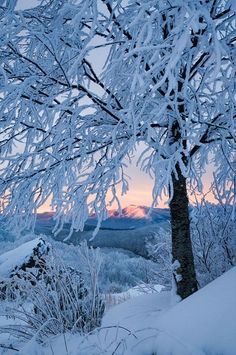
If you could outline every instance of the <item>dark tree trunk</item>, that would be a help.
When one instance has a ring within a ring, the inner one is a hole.
[[[186,178],[182,174],[178,165],[177,167],[178,180],[173,173],[172,175],[173,187],[173,197],[170,203],[171,224],[172,238],[172,253],[174,270],[173,275],[175,279],[177,288],[177,294],[183,299],[194,293],[197,289],[197,282],[196,278],[190,233],[190,226],[187,191],[186,184]]]

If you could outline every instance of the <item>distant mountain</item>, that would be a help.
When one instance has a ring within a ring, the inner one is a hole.
[[[147,255],[147,251],[145,246],[146,240],[153,237],[154,233],[158,231],[160,228],[169,229],[169,219],[170,221],[169,209],[154,208],[150,210],[150,208],[146,206],[141,206],[131,205],[123,208],[120,214],[114,210],[109,211],[109,218],[103,222],[97,236],[91,241],[93,231],[97,224],[97,220],[95,215],[89,217],[84,227],[84,231],[74,231],[67,243],[77,245],[83,240],[87,240],[89,244],[95,247],[105,248],[115,248],[128,250],[138,255],[146,257]],[[63,241],[68,237],[70,230],[70,224],[66,223],[56,237],[52,232],[55,221],[53,221],[53,213],[49,212],[38,214],[36,226],[36,234],[43,234],[49,236],[58,241]]]
[[[147,225],[161,222],[169,220],[170,216],[169,215],[169,209],[154,208],[150,210],[150,208],[146,206],[129,205],[123,209],[120,214],[117,210],[110,210],[108,214],[109,214],[109,218],[102,222],[102,229],[134,229],[146,226]],[[92,225],[96,225],[96,215],[92,215],[85,224]]]
[[[54,212],[44,212],[42,213],[38,213],[37,215],[37,219],[42,221],[46,221],[51,220],[54,214]]]
[[[109,213],[109,218],[123,218],[142,219],[146,219],[151,221],[152,220],[156,218],[160,218],[161,215],[169,215],[169,209],[165,209],[157,208],[150,209],[150,207],[144,206],[139,206],[132,204],[128,206],[124,208],[123,207],[121,214],[116,210],[110,210]]]
[[[109,216],[108,219],[102,222],[101,229],[116,229],[120,230],[135,229],[149,225],[158,223],[163,222],[169,220],[169,209],[154,208],[150,210],[150,208],[146,206],[130,205],[124,208],[123,208],[120,214],[117,210],[110,210],[108,213]],[[52,223],[53,212],[46,212],[38,214],[38,221],[40,224],[45,226]],[[87,221],[86,220],[85,230],[89,230],[94,227],[95,227],[97,222],[96,215],[91,215]]]
[[[135,218],[139,219],[141,218],[150,219],[150,215],[149,217],[148,214],[149,208],[145,206],[137,206],[132,204],[122,209],[121,215],[117,210],[110,210],[108,214],[109,214],[109,218]]]

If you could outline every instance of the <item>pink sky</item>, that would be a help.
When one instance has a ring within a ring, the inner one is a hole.
[[[140,205],[151,206],[152,202],[152,193],[153,181],[148,174],[144,173],[145,172],[140,171],[139,167],[136,167],[134,158],[134,163],[128,167],[127,172],[131,179],[129,183],[129,190],[127,194],[123,196],[119,196],[120,201],[123,208],[132,204],[136,205]],[[212,178],[212,171],[213,169],[211,165],[209,165],[206,173],[203,177],[204,194],[209,191]],[[39,208],[38,212],[45,212],[51,210],[50,205],[50,201],[49,201]],[[164,208],[169,206],[165,203],[167,199],[162,198],[164,199],[155,207]],[[206,197],[210,202],[214,202],[214,198],[211,193]],[[189,195],[190,204],[193,198]],[[117,206],[112,206],[113,209]]]

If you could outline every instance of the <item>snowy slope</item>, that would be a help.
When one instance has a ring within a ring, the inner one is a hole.
[[[67,334],[50,340],[50,346],[42,348],[34,342],[26,346],[20,354],[43,355],[55,354],[66,355],[142,355],[236,355],[236,266],[216,280],[185,300],[171,307],[171,297],[170,292],[164,292],[136,297],[109,309],[103,320],[102,327],[83,337],[76,335]]]
[[[186,350],[190,350],[195,354],[236,355],[236,267],[235,267],[205,287],[200,290],[195,294],[178,304],[161,317],[157,323],[158,328],[169,333],[186,345]],[[175,349],[175,341],[168,343],[168,346],[164,340],[165,336],[163,333],[159,340],[160,346],[156,346],[159,352],[164,354],[168,354],[168,347],[170,352]],[[181,349],[177,354],[182,355]]]
[[[155,294],[149,294],[133,298],[108,310],[102,322],[102,327],[97,329],[85,336],[69,333],[52,338],[47,347],[41,347],[34,339],[25,346],[19,354],[24,355],[48,355],[53,353],[63,355],[146,355],[236,355],[236,266],[229,271],[202,289],[178,304],[171,306],[171,293],[165,291]]]
[[[165,292],[155,295],[147,295],[132,299],[115,307],[108,312],[103,321],[103,326],[114,325],[119,325],[139,334],[140,335],[138,345],[133,339],[128,346],[128,351],[123,354],[146,355],[154,351],[161,355],[229,355],[236,355],[236,267],[235,267],[193,295],[176,305],[170,308],[171,298],[169,293]],[[144,330],[145,326],[151,328],[149,334]]]

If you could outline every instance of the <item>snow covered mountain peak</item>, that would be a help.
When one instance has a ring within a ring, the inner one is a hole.
[[[148,216],[149,208],[145,206],[139,206],[131,204],[131,205],[128,206],[122,209],[122,213],[120,214],[115,210],[110,210],[109,213],[109,217],[118,218],[120,217],[127,218],[141,219],[142,218],[149,219],[150,217]]]

